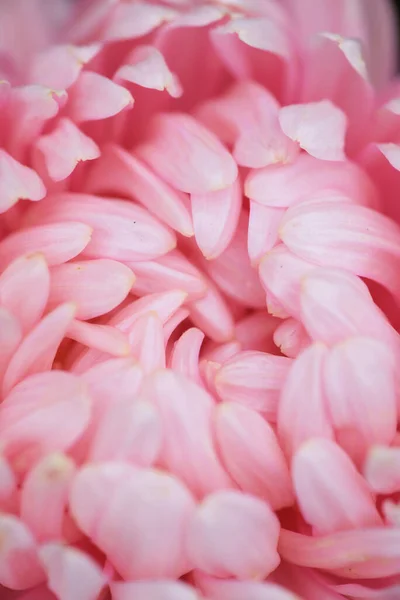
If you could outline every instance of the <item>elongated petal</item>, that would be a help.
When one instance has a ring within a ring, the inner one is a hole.
[[[191,204],[194,230],[196,241],[204,256],[209,260],[214,259],[220,255],[228,246],[232,240],[239,221],[240,212],[242,204],[242,193],[240,184],[237,179],[234,183],[221,190],[211,191],[201,194],[191,193]]]
[[[194,328],[190,328],[184,332],[175,344],[170,359],[170,368],[175,371],[179,372],[191,379],[196,383],[200,385],[202,384],[199,370],[199,356],[201,346],[205,337],[204,333],[200,329]]]
[[[341,448],[329,440],[315,439],[304,443],[294,455],[292,465],[293,482],[300,509],[304,518],[313,528],[314,535],[324,535],[343,530],[378,526],[382,524],[382,520],[378,512],[372,495],[364,479],[358,472],[348,456]]]
[[[123,463],[104,463],[83,468],[77,476],[74,482],[71,495],[71,510],[80,527],[107,556],[124,579],[154,579],[166,577],[178,578],[190,569],[185,548],[185,537],[190,518],[194,510],[194,502],[188,491],[178,480],[167,474],[146,469],[142,470]],[[104,495],[104,486],[109,486],[110,494]]]
[[[12,358],[15,351],[21,342],[23,335],[19,322],[13,314],[4,308],[0,306],[0,345],[1,349],[0,358],[0,383],[2,382],[4,374],[6,371],[9,363]]]
[[[215,379],[215,385],[219,395],[224,401],[235,402],[266,414],[270,419],[275,420],[279,397],[291,364],[291,359],[261,352],[245,351],[238,354],[223,364],[221,368],[217,373]]]
[[[130,330],[129,335],[131,342],[131,351],[132,355],[140,364],[146,374],[165,367],[165,354],[164,341],[163,324],[160,318],[155,314],[151,312],[142,316],[135,322]]]
[[[41,152],[44,158],[49,176],[55,181],[60,181],[65,179],[72,173],[79,162],[97,159],[100,155],[100,150],[96,143],[89,137],[82,132],[72,121],[66,118],[63,118],[58,121],[56,128],[50,133],[40,137],[36,145],[37,149]]]
[[[254,201],[250,201],[250,207],[248,231],[248,251],[251,262],[255,265],[259,263],[263,256],[273,248],[279,242],[279,227],[284,213],[284,209],[265,206]]]
[[[5,394],[16,384],[29,375],[50,369],[59,346],[66,333],[66,332],[74,317],[75,310],[75,305],[71,304],[63,304],[47,315],[28,333],[10,361],[4,376],[3,387],[3,393]]]
[[[396,360],[389,347],[379,341],[364,337],[352,337],[334,347],[327,355],[324,370],[324,385],[329,413],[339,441],[353,458],[363,458],[368,448],[373,444],[390,444],[396,434],[397,422],[396,373],[395,368]]]
[[[128,582],[115,582],[110,585],[113,600],[130,600],[136,596],[142,600],[200,600],[196,591],[192,588],[184,583],[164,580],[158,581]]]
[[[109,312],[121,303],[127,296],[134,282],[134,275],[130,269],[123,264],[113,260],[103,259],[72,262],[52,268],[51,273],[50,302],[53,306],[63,302],[73,302],[77,305],[76,317],[85,320],[89,320]]]
[[[212,415],[215,402],[211,396],[203,389],[182,375],[168,370],[155,372],[145,386],[144,397],[154,403],[158,410],[161,418],[164,438],[160,458],[161,464],[187,484],[194,494],[202,496],[214,490],[232,487],[232,482],[220,463],[212,440]]]
[[[38,322],[42,315],[48,301],[50,282],[50,273],[43,255],[38,253],[33,254],[29,254],[13,261],[4,271],[0,277],[0,304],[11,311],[17,318],[22,329],[25,333],[29,330]],[[27,295],[27,290],[31,291]]]
[[[26,526],[17,517],[10,515],[2,514],[0,517],[0,530],[2,542],[2,546],[0,556],[0,581],[2,585],[14,590],[24,590],[33,587],[37,585],[45,580],[45,574],[43,570],[38,556],[36,544],[33,536]]]
[[[202,573],[200,577],[196,572],[196,582],[207,596],[212,600],[242,600],[246,597],[246,600],[301,600],[298,596],[293,594],[289,591],[273,583],[263,583],[247,581],[221,580],[221,579],[208,576]]]
[[[89,174],[85,189],[91,193],[109,193],[135,199],[162,221],[185,236],[193,236],[193,230],[192,219],[185,194],[173,189],[142,162],[133,152],[129,153],[115,145],[106,145],[102,150],[102,157],[92,166],[94,167]]]
[[[192,118],[179,112],[156,116],[150,125],[148,140],[137,149],[138,153],[159,175],[174,187],[182,191],[197,194],[202,194],[219,191],[233,184],[237,177],[237,167],[235,162],[228,152],[215,136]]]
[[[225,342],[234,338],[234,321],[233,316],[226,301],[216,286],[210,282],[205,296],[189,304],[191,319],[194,325],[200,329],[213,340],[217,342]]]
[[[69,489],[75,473],[75,466],[72,460],[63,454],[56,453],[48,455],[35,465],[25,478],[21,492],[21,506],[20,511],[21,517],[39,542],[61,539],[63,535],[63,525],[65,512],[68,502]]]
[[[60,45],[55,45],[38,54],[34,57],[30,72],[31,81],[56,90],[67,89],[75,82],[85,64],[89,62],[97,55],[101,48],[101,44],[91,44],[84,46]]]
[[[70,92],[69,111],[69,115],[74,121],[78,122],[105,119],[113,116],[125,109],[133,106],[133,99],[129,91],[125,88],[115,83],[106,77],[91,71],[84,71],[79,77],[73,88]]]
[[[209,495],[198,508],[193,517],[188,534],[188,552],[194,565],[208,574],[225,578],[234,577],[242,579],[262,580],[279,565],[280,559],[276,549],[280,527],[278,520],[268,505],[259,499],[249,495],[233,491],[224,491]]]
[[[49,589],[59,598],[66,600],[90,600],[93,598],[97,598],[102,589],[107,584],[106,578],[100,566],[91,558],[85,553],[75,548],[65,546],[60,543],[48,543],[41,547],[39,552],[40,558],[47,575]]]
[[[10,235],[0,243],[0,269],[4,268],[8,264],[15,259],[25,254],[32,253],[39,253],[43,254],[46,261],[49,266],[61,264],[77,256],[87,246],[90,241],[92,230],[90,226],[77,222],[60,223],[54,222],[52,224],[39,226],[21,230]]]
[[[6,510],[9,505],[10,500],[12,502],[14,494],[17,490],[17,479],[14,472],[11,467],[11,466],[4,456],[0,456],[0,506],[2,510]]]
[[[223,403],[217,408],[215,419],[216,437],[224,464],[232,477],[243,491],[260,497],[268,502],[271,506],[275,510],[291,505],[294,500],[288,467],[275,435],[271,427],[258,413],[236,403]]]
[[[35,171],[28,167],[23,165],[17,161],[4,150],[0,150],[0,214],[6,211],[10,208],[20,199],[26,199],[35,201],[40,200],[45,196],[46,190],[43,183]]]
[[[392,221],[383,215],[365,207],[335,202],[321,202],[292,208],[287,211],[280,229],[280,237],[292,252],[302,258],[323,266],[341,267],[345,264],[347,269],[361,276],[374,280],[388,288],[394,295],[399,296],[400,292],[399,287],[395,282],[400,260],[400,228]]]
[[[123,460],[128,461],[137,466],[148,467],[153,465],[160,451],[162,440],[161,422],[158,413],[153,405],[139,400],[124,400],[113,404],[103,415],[92,441],[90,451],[90,459],[94,461]]]
[[[108,41],[127,40],[138,38],[144,36],[163,23],[163,21],[167,21],[174,17],[176,13],[171,9],[167,7],[155,5],[149,5],[144,2],[139,2],[132,4],[118,4],[115,9],[111,14],[109,19],[107,19],[103,34],[104,39]]]
[[[108,354],[117,357],[127,356],[131,349],[127,335],[123,333],[119,330],[111,326],[85,322],[74,319],[69,326],[65,336],[74,340],[94,351],[98,351],[102,354]]]
[[[313,344],[302,353],[293,363],[282,390],[278,412],[278,432],[280,441],[287,455],[291,455],[302,443],[313,437],[319,437],[333,439],[333,431],[326,405],[323,388],[323,369],[327,354],[327,349],[321,344]]]
[[[386,494],[391,494],[400,490],[400,448],[396,447],[390,447],[375,445],[368,451],[364,467],[365,476],[372,490],[377,493]]]

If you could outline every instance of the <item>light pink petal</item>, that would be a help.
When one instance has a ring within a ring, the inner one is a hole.
[[[192,520],[188,534],[188,552],[194,566],[211,575],[224,578],[235,577],[241,580],[263,580],[278,566],[280,559],[276,549],[280,530],[279,522],[268,504],[255,497],[235,491],[221,491],[210,495],[200,504]]]
[[[33,587],[37,585],[45,580],[45,574],[43,570],[38,557],[36,544],[33,536],[26,526],[16,517],[11,515],[3,514],[0,517],[0,532],[2,543],[0,558],[0,580],[1,584],[8,588],[15,590],[24,590]]]
[[[6,211],[10,208],[20,199],[26,199],[35,201],[40,200],[45,196],[46,190],[42,181],[35,171],[17,161],[4,150],[0,150],[0,214]]]
[[[0,436],[8,454],[17,459],[19,469],[29,468],[31,462],[40,458],[53,451],[65,451],[78,439],[88,425],[90,417],[91,402],[84,384],[74,375],[59,370],[34,375],[17,384],[4,400],[0,409]]]
[[[69,88],[77,79],[83,67],[95,57],[99,52],[101,47],[98,43],[84,46],[60,45],[55,45],[38,54],[34,58],[33,63],[30,69],[30,79],[31,81],[56,90],[61,90]]]
[[[72,339],[89,348],[95,350],[117,357],[130,355],[130,345],[127,336],[116,328],[111,326],[84,322],[74,319],[70,325],[65,335],[70,339]]]
[[[292,164],[272,165],[263,169],[251,170],[245,181],[245,195],[251,199],[263,205],[278,208],[288,207],[310,199],[336,192],[338,196],[345,196],[349,202],[374,207],[378,202],[377,191],[372,181],[362,168],[355,163],[348,161],[337,162],[317,159],[306,153],[301,153]]]
[[[347,269],[352,271],[357,275],[371,279],[386,287],[396,296],[400,296],[400,291],[397,279],[400,257],[400,227],[385,216],[368,208],[339,202],[320,202],[291,208],[287,211],[280,229],[280,237],[292,252],[301,258],[311,261],[322,266],[342,268],[345,264]]]
[[[303,278],[300,298],[301,308],[301,319],[310,336],[316,341],[320,341],[327,344],[334,344],[354,335],[360,334],[379,339],[389,345],[395,350],[400,351],[400,340],[398,334],[390,324],[383,312],[376,306],[365,283],[355,275],[339,269],[317,268],[312,271]]]
[[[167,348],[167,346],[171,337],[174,333],[177,328],[189,317],[189,310],[186,308],[179,308],[172,317],[170,317],[163,327],[164,339],[164,343]]]
[[[4,376],[3,387],[3,394],[7,394],[15,385],[29,375],[50,369],[53,362],[59,346],[65,335],[67,330],[71,323],[76,309],[74,304],[63,304],[47,315],[27,334],[10,361]]]
[[[86,135],[68,118],[62,118],[58,122],[55,128],[49,133],[40,137],[36,144],[36,148],[41,152],[44,158],[49,176],[53,181],[60,181],[65,179],[72,173],[79,162],[97,159],[100,155],[100,149],[92,139]]]
[[[215,191],[211,191],[201,194],[191,194],[191,202],[193,222],[195,237],[197,243],[204,256],[209,260],[214,259],[220,255],[228,246],[232,240],[238,224],[242,203],[242,193],[239,180],[236,180],[233,184],[221,190]]]
[[[251,266],[247,248],[248,216],[243,212],[238,224],[235,234],[226,250],[221,254],[205,264],[208,273],[221,291],[231,298],[243,305],[250,308],[265,308],[265,293],[260,283],[257,270]]]
[[[296,565],[338,571],[346,577],[353,579],[372,579],[399,574],[398,570],[400,547],[400,530],[396,528],[377,528],[338,532],[327,536],[311,537],[290,531],[282,530],[279,542],[279,551],[283,559]]]
[[[158,581],[124,582],[115,582],[110,585],[113,600],[131,600],[136,597],[142,600],[200,600],[200,599],[195,589],[189,586],[184,583],[164,580]]]
[[[178,578],[190,569],[185,548],[185,537],[190,518],[194,510],[194,501],[185,487],[176,479],[162,472],[136,468],[122,463],[104,463],[83,468],[74,481],[71,496],[71,510],[80,527],[106,555],[124,579],[137,579]],[[108,489],[110,493],[104,495],[104,489]]]
[[[196,572],[196,579],[203,592],[212,600],[245,600],[300,600],[300,597],[296,596],[284,588],[272,583],[263,583],[248,581],[238,581],[226,579],[224,580],[208,576],[202,573],[200,577]]]
[[[230,186],[236,180],[238,171],[235,161],[216,137],[193,118],[182,113],[170,113],[156,116],[149,126],[149,138],[137,150],[140,157],[144,159],[155,172],[178,190],[195,194],[205,194],[209,192],[216,192]]]
[[[68,502],[68,496],[71,483],[75,474],[75,465],[69,457],[59,453],[48,455],[35,465],[27,475],[21,489],[20,504],[20,514],[22,519],[39,542],[61,539],[63,535],[63,526],[65,513]]]
[[[177,14],[173,10],[163,6],[149,5],[140,1],[132,4],[128,3],[118,4],[107,21],[103,34],[103,38],[107,41],[139,38],[149,33],[164,22],[173,18]]]
[[[368,452],[364,466],[364,473],[369,485],[374,492],[382,494],[391,494],[400,490],[400,448],[396,447],[387,447],[374,444]]]
[[[393,10],[393,6],[387,1],[379,3],[370,3],[366,6],[362,6],[363,3],[359,0],[359,4],[364,8],[367,22],[366,30],[368,37],[368,42],[366,45],[366,55],[369,73],[374,84],[379,88],[383,87],[396,71],[396,62],[397,50],[395,20]],[[378,38],[380,42],[378,46],[377,42]]]
[[[142,368],[144,373],[148,374],[159,369],[165,368],[165,353],[164,342],[163,323],[156,313],[149,312],[136,320],[131,328],[129,333],[132,356],[137,360]]]
[[[299,144],[301,148],[307,151],[310,155],[323,160],[339,161],[344,159],[344,149],[347,121],[344,113],[329,101],[325,100],[317,103],[301,104],[282,107],[279,114],[279,121],[283,131],[288,137]]]
[[[65,302],[73,302],[77,305],[76,315],[77,319],[89,320],[109,312],[120,304],[127,296],[135,280],[134,274],[128,267],[117,261],[106,259],[71,262],[51,268],[50,304],[55,305]]]
[[[283,354],[291,358],[295,358],[312,342],[306,331],[302,323],[292,318],[289,318],[282,322],[276,329],[274,333],[274,342]]]
[[[278,411],[278,432],[280,441],[287,455],[291,455],[304,442],[313,437],[319,437],[333,439],[333,430],[325,402],[323,386],[323,369],[327,354],[327,349],[321,344],[313,344],[294,360],[282,390]]]
[[[228,475],[220,464],[212,439],[212,416],[214,400],[206,391],[182,375],[170,370],[155,372],[145,385],[144,397],[155,403],[161,417],[164,437],[160,458],[160,463],[186,483],[193,493],[201,497],[214,490],[231,487],[232,483]]]
[[[273,339],[273,335],[276,328],[279,324],[280,320],[276,319],[270,315],[264,310],[259,310],[245,316],[237,322],[236,326],[235,335],[243,350],[252,350],[268,352],[273,352],[276,348]]]
[[[91,600],[98,597],[102,589],[107,583],[106,578],[100,566],[87,554],[75,548],[66,546],[61,543],[49,543],[44,545],[40,548],[39,555],[48,579],[48,588],[53,591],[56,596],[62,600]]]
[[[90,241],[92,229],[88,226],[78,222],[60,223],[55,222],[51,224],[39,226],[21,230],[9,235],[0,244],[0,269],[5,267],[15,259],[25,254],[34,253],[42,253],[49,266],[61,264],[77,256],[87,245]]]
[[[113,116],[119,113],[123,110],[132,107],[134,101],[129,91],[125,88],[115,83],[108,78],[92,71],[84,71],[80,75],[73,88],[72,87],[69,94],[68,115],[73,121],[80,122],[105,119]]]
[[[287,506],[291,506],[294,501],[290,477],[286,461],[272,428],[260,414],[237,403],[223,403],[218,406],[215,417],[216,437],[223,462],[231,476],[243,491],[260,497],[268,502],[275,511]]]
[[[19,322],[10,311],[0,306],[0,346],[1,350],[0,355],[0,383],[2,382],[4,373],[6,372],[9,362],[12,358],[22,339],[23,335]]]
[[[123,460],[142,467],[148,467],[154,464],[159,454],[162,442],[162,432],[160,419],[156,409],[152,404],[138,400],[123,400],[115,403],[105,412],[93,437],[90,449],[89,460],[96,461]]]
[[[339,442],[352,457],[362,459],[370,446],[374,444],[389,444],[394,438],[397,426],[396,359],[389,347],[380,341],[365,337],[352,337],[335,346],[327,355],[324,370],[324,383],[329,413]]]
[[[173,189],[142,162],[138,159],[134,153],[129,153],[114,145],[106,145],[102,150],[102,157],[94,163],[93,168],[89,174],[85,189],[91,193],[111,193],[136,200],[140,203],[163,222],[182,234],[189,237],[193,235],[193,227],[191,215],[187,205],[185,194]]]
[[[233,316],[226,301],[216,286],[214,286],[210,281],[206,295],[200,299],[190,303],[190,316],[193,324],[204,332],[208,337],[217,342],[225,342],[234,338],[234,328],[235,326]]]
[[[199,357],[201,346],[205,337],[204,333],[199,329],[193,327],[185,331],[180,337],[175,344],[170,359],[170,368],[185,375],[199,385],[202,385],[202,382],[199,371]]]
[[[166,90],[173,98],[182,96],[182,90],[176,75],[170,71],[161,52],[153,46],[144,46],[137,46],[128,57],[126,62],[118,69],[114,77],[117,80],[121,79],[144,87],[161,91]]]
[[[21,327],[25,332],[29,330],[38,322],[42,315],[47,304],[50,284],[50,273],[43,255],[38,253],[26,255],[12,262],[4,271],[0,277],[0,304],[11,311],[17,318]],[[27,295],[27,290],[31,291]]]
[[[273,248],[279,241],[279,226],[284,214],[284,209],[265,206],[254,201],[250,201],[250,206],[248,230],[248,254],[253,265],[257,265],[263,256]]]
[[[298,318],[300,314],[300,295],[302,282],[307,273],[314,270],[315,266],[308,262],[298,257],[282,244],[279,244],[267,254],[261,261],[259,267],[259,273],[261,282],[267,294],[272,294],[273,298],[291,315]],[[269,313],[276,314],[270,310],[268,305]]]
[[[256,351],[245,351],[237,354],[223,364],[221,368],[216,374],[215,385],[221,399],[228,402],[235,402],[266,414],[269,419],[275,420],[280,392],[287,376],[291,363],[290,359]]]
[[[156,260],[132,263],[136,278],[134,285],[133,292],[138,295],[143,296],[167,290],[178,289],[185,291],[188,295],[188,300],[194,300],[205,295],[207,288],[207,284],[205,279],[201,272],[193,265],[189,261],[185,255],[176,250],[174,250]]]
[[[293,457],[292,466],[293,482],[300,510],[306,522],[312,526],[314,535],[324,535],[343,530],[371,527],[382,525],[382,520],[375,505],[374,499],[365,481],[347,455],[339,446],[329,440],[315,439],[307,442],[300,447]]]
[[[1,510],[5,512],[11,507],[17,491],[17,485],[18,485],[16,476],[11,466],[8,461],[4,457],[0,455],[0,504]]]

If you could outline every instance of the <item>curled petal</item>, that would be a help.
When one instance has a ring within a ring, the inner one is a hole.
[[[199,356],[201,346],[205,337],[204,333],[200,329],[194,328],[190,328],[184,332],[175,344],[170,359],[170,368],[185,375],[199,385],[202,385],[202,383],[199,371]]]
[[[210,282],[205,296],[189,304],[190,316],[193,324],[203,331],[208,336],[213,340],[217,342],[225,342],[233,339],[235,325],[232,313],[225,299],[220,292],[217,287]]]
[[[30,77],[31,81],[53,89],[60,90],[69,88],[77,79],[83,67],[97,55],[101,48],[100,44],[92,44],[84,46],[60,45],[55,45],[49,48],[35,56],[30,71]]]
[[[291,358],[295,358],[312,342],[306,331],[302,323],[292,318],[289,318],[282,322],[276,329],[274,333],[274,341],[283,354]]]
[[[165,368],[165,355],[164,340],[163,323],[156,313],[149,312],[136,320],[129,332],[130,343],[132,356],[137,360],[143,369],[144,373],[148,374],[159,369]]]
[[[66,335],[67,338],[74,340],[87,347],[116,357],[130,355],[130,345],[127,336],[117,329],[111,326],[85,322],[74,319],[68,328]]]
[[[248,231],[248,254],[253,265],[257,265],[265,254],[271,250],[279,241],[279,227],[283,216],[285,212],[283,208],[276,208],[262,205],[254,201],[250,201],[250,207]]]
[[[131,4],[129,3],[117,4],[107,20],[102,36],[105,41],[130,40],[144,36],[160,25],[165,21],[168,21],[176,15],[175,11],[167,7],[159,5],[148,5],[146,2],[139,2]]]
[[[93,121],[109,118],[119,113],[126,108],[131,108],[134,101],[129,91],[125,88],[115,83],[108,78],[92,71],[84,71],[79,77],[77,81],[71,89],[69,94],[68,115],[73,121],[78,122]]]
[[[46,190],[42,181],[34,170],[28,167],[23,165],[12,157],[5,150],[0,150],[0,214],[6,211],[10,208],[20,199],[26,199],[36,201],[40,200],[46,195]]]

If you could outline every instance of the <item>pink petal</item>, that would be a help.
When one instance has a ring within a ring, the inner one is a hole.
[[[245,181],[245,195],[251,199],[264,205],[277,208],[288,207],[313,198],[321,197],[329,191],[340,196],[345,196],[349,202],[374,207],[378,202],[377,191],[372,181],[361,167],[355,163],[348,161],[337,162],[318,159],[302,152],[292,164],[272,165],[263,169],[251,170]]]
[[[163,327],[164,339],[165,346],[167,346],[169,342],[171,337],[176,331],[179,327],[189,316],[189,310],[186,308],[181,308],[176,311],[174,315],[170,317]]]
[[[84,322],[74,319],[68,329],[65,335],[70,339],[72,339],[89,348],[95,350],[117,357],[130,355],[131,348],[127,336],[117,329],[111,326]]]
[[[68,115],[73,121],[80,122],[105,119],[113,116],[119,113],[124,109],[132,107],[134,101],[129,91],[125,88],[115,83],[108,78],[92,71],[84,71],[80,75],[73,88],[72,87],[69,94]]]
[[[83,383],[75,376],[58,370],[34,375],[17,384],[4,400],[0,408],[0,435],[8,454],[16,457],[19,462],[19,468],[27,468],[33,460],[37,460],[50,452],[67,450],[82,434],[89,422],[90,416],[90,399]]]
[[[10,208],[20,199],[27,199],[35,201],[40,200],[46,195],[46,190],[42,181],[34,170],[22,164],[16,160],[5,151],[0,149],[0,214],[6,211]]]
[[[324,382],[328,408],[332,423],[336,431],[337,439],[354,459],[363,458],[368,448],[374,444],[389,444],[396,434],[397,422],[396,360],[389,348],[380,341],[365,337],[352,337],[335,346],[327,355],[324,370]]]
[[[37,142],[36,147],[43,155],[50,178],[55,181],[60,181],[65,179],[72,173],[79,162],[97,159],[100,155],[100,150],[96,143],[89,137],[82,132],[70,119],[62,118],[58,122],[55,128],[51,133],[41,136]]]
[[[275,511],[287,506],[291,506],[294,501],[290,477],[286,461],[271,426],[258,413],[239,404],[233,403],[221,403],[217,409],[215,419],[216,437],[223,462],[231,476],[243,491],[260,497],[268,502]]]
[[[49,266],[61,264],[75,257],[88,245],[93,230],[88,226],[78,222],[60,223],[56,222],[48,225],[41,225],[18,231],[5,238],[0,244],[0,269],[6,266],[15,259],[25,254],[34,253],[42,253]]]
[[[294,455],[292,465],[293,482],[300,510],[306,522],[312,526],[314,535],[324,535],[343,530],[371,527],[382,525],[382,520],[375,506],[374,499],[364,479],[358,472],[346,453],[330,440],[315,439],[304,443]]]
[[[61,543],[48,543],[41,547],[39,554],[48,578],[48,585],[57,597],[63,600],[91,600],[98,597],[102,589],[107,583],[106,578],[102,571],[101,567],[91,558],[85,553],[75,548],[65,546]]]
[[[274,333],[274,342],[283,354],[291,358],[295,358],[312,342],[301,322],[297,321],[293,318],[289,318],[282,322],[276,329]]]
[[[17,488],[17,480],[16,476],[9,463],[3,456],[0,456],[0,505],[1,509],[5,512],[14,499]]]
[[[24,332],[28,331],[38,322],[42,315],[47,304],[50,284],[50,274],[45,260],[43,255],[38,253],[26,255],[12,262],[4,271],[0,277],[0,304],[11,311],[17,318]],[[28,288],[31,292],[27,295]]]
[[[386,317],[375,304],[365,283],[355,275],[339,269],[317,268],[303,278],[300,298],[301,308],[301,319],[310,336],[316,341],[320,341],[327,344],[335,344],[351,336],[359,334],[376,338],[388,344],[396,351],[400,350],[400,341],[397,333],[390,324]]]
[[[199,505],[192,519],[188,534],[188,552],[194,566],[215,577],[261,580],[268,576],[279,564],[280,559],[276,549],[279,535],[280,526],[278,520],[268,505],[256,497],[233,491],[222,491],[210,495]]]
[[[80,527],[106,555],[124,579],[155,579],[165,577],[178,578],[190,569],[185,549],[185,537],[190,518],[194,510],[194,502],[188,491],[178,480],[167,474],[156,471],[139,469],[123,463],[104,463],[83,468],[74,481],[71,497],[71,510]],[[104,489],[109,489],[111,494],[104,494]]]
[[[63,524],[68,501],[68,496],[71,483],[75,474],[75,466],[72,460],[63,454],[56,453],[48,455],[35,465],[25,478],[22,486],[20,500],[21,504],[20,511],[21,517],[39,542],[61,539],[63,535]]]
[[[77,79],[83,67],[97,55],[101,48],[100,44],[93,44],[85,46],[73,46],[69,45],[55,45],[43,51],[35,56],[30,71],[30,79],[31,81],[56,90],[61,90],[69,88]]]
[[[216,192],[230,186],[237,178],[237,165],[229,153],[215,136],[191,117],[182,113],[169,113],[156,116],[149,127],[149,136],[146,142],[137,149],[140,156],[164,179],[174,187],[182,191],[197,194],[205,194],[209,192]]]
[[[68,328],[74,317],[75,310],[75,305],[71,304],[63,304],[47,315],[27,334],[10,361],[4,376],[3,387],[3,394],[7,394],[15,385],[26,377],[30,375],[51,369],[51,367],[59,346],[65,335]]]
[[[239,180],[236,180],[233,184],[221,190],[191,195],[191,202],[193,222],[195,237],[197,243],[204,256],[209,260],[214,259],[224,252],[232,240],[238,224],[242,203],[242,193]]]
[[[293,363],[282,390],[278,412],[278,432],[280,441],[287,455],[291,455],[304,442],[313,437],[319,437],[333,439],[333,431],[325,401],[323,386],[323,369],[327,354],[327,349],[321,344],[314,344],[305,349]]]
[[[400,295],[400,289],[396,283],[400,256],[400,228],[392,221],[383,215],[365,207],[337,202],[320,202],[291,208],[287,211],[280,229],[280,237],[292,252],[302,258],[320,265],[342,268],[345,264],[347,269],[360,276],[369,278],[388,288],[395,295]]]
[[[119,196],[135,199],[162,221],[183,235],[190,237],[193,233],[193,227],[191,215],[186,205],[186,198],[184,194],[172,188],[137,158],[134,153],[129,153],[114,145],[106,145],[102,150],[102,157],[94,163],[93,168],[89,174],[85,189],[91,193],[112,193]]]
[[[135,280],[134,275],[130,269],[123,264],[113,260],[104,259],[72,262],[53,267],[51,271],[50,304],[55,305],[65,302],[74,302],[77,307],[76,315],[77,319],[89,320],[109,312],[120,304],[127,296]]]
[[[194,328],[190,328],[182,334],[175,344],[170,359],[170,368],[176,372],[181,373],[199,385],[202,385],[202,382],[199,371],[199,357],[201,346],[205,337],[204,333],[200,329]]]
[[[279,121],[283,131],[289,138],[296,142],[312,156],[325,160],[340,161],[344,159],[344,148],[347,123],[346,117],[342,111],[335,107],[330,101],[326,100],[317,103],[301,104],[282,107],[279,114]]]
[[[185,255],[176,250],[174,250],[156,260],[132,263],[136,278],[134,286],[134,293],[141,296],[167,290],[178,289],[185,291],[188,295],[188,300],[194,300],[205,295],[207,288],[207,283],[201,272],[187,259]]]
[[[225,342],[234,338],[234,321],[233,316],[226,301],[218,289],[210,281],[206,295],[200,299],[190,303],[190,316],[194,325],[200,329],[209,337],[213,340],[219,342]]]
[[[149,374],[156,370],[165,368],[165,354],[164,341],[163,324],[160,318],[156,314],[149,312],[136,320],[129,332],[131,349],[132,356],[139,362],[145,374]]]
[[[95,462],[102,461],[121,460],[130,462],[135,465],[143,467],[148,467],[154,464],[159,454],[162,441],[162,432],[160,418],[154,406],[147,402],[130,399],[116,402],[105,412],[100,421],[96,432],[93,437],[90,450],[89,459]]]
[[[279,227],[284,213],[284,209],[271,207],[262,205],[257,202],[250,201],[250,207],[248,231],[248,253],[252,264],[257,265],[263,256],[273,248],[279,241]]]
[[[10,311],[0,306],[0,346],[1,350],[0,355],[0,383],[2,382],[4,373],[6,372],[9,362],[12,358],[22,339],[23,334],[19,322]]]
[[[199,584],[203,592],[212,600],[243,600],[244,598],[247,600],[300,600],[300,598],[283,588],[273,583],[263,583],[248,581],[238,581],[227,579],[223,580],[207,576],[204,573],[199,580]]]
[[[164,22],[173,18],[177,14],[173,10],[163,6],[151,5],[139,1],[133,4],[118,4],[107,21],[103,36],[106,41],[132,39],[141,37],[149,33]]]
[[[245,316],[237,322],[236,326],[235,335],[243,350],[252,350],[268,352],[272,352],[276,349],[273,340],[273,334],[280,321],[265,312],[265,310],[259,310]]]
[[[38,557],[35,541],[31,533],[17,517],[10,515],[2,514],[0,517],[0,531],[2,542],[2,547],[0,557],[0,580],[1,584],[14,590],[24,590],[35,586],[44,581],[45,575]]]
[[[288,373],[291,363],[290,359],[256,351],[245,351],[238,354],[223,364],[216,375],[215,384],[218,393],[222,400],[229,402],[235,402],[266,414],[269,419],[275,420],[280,392]]]
[[[367,51],[367,61],[370,74],[375,85],[379,88],[383,87],[396,70],[396,33],[393,15],[393,8],[388,1],[380,3],[367,4],[364,9],[367,17],[367,29],[368,40]],[[379,46],[375,41],[379,38],[380,42]]]
[[[198,496],[202,496],[214,490],[231,487],[231,481],[219,462],[212,438],[212,416],[214,400],[206,391],[182,375],[170,370],[156,371],[147,382],[145,388],[144,397],[155,403],[161,417],[164,436],[160,459],[161,464],[187,484],[193,493]]]
[[[374,492],[382,494],[391,494],[400,490],[400,448],[392,447],[393,448],[378,445],[374,445],[368,452],[364,466],[364,473],[370,487]]]
[[[201,600],[195,590],[184,583],[164,580],[158,581],[124,582],[115,582],[110,585],[113,600],[131,600],[136,597],[142,600]]]

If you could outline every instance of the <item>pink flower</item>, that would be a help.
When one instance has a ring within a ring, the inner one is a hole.
[[[395,78],[396,41],[389,1],[379,0],[0,0],[0,600],[289,600],[392,599],[400,597],[400,376],[400,274],[400,83]]]

